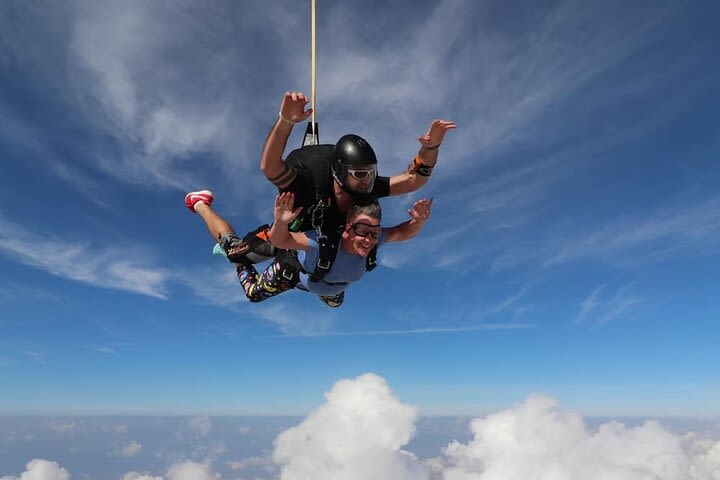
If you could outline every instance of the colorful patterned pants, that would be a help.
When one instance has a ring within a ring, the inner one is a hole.
[[[297,270],[291,267],[283,266],[280,261],[274,260],[265,270],[261,276],[251,264],[237,264],[237,275],[245,294],[250,301],[254,303],[262,301],[294,288],[298,281],[298,274]]]

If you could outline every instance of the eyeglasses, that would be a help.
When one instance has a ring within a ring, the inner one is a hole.
[[[376,175],[376,170],[373,166],[373,168],[360,170],[350,169],[347,170],[347,173],[357,180],[363,180],[369,178],[374,178]]]
[[[353,232],[357,235],[361,237],[367,237],[369,234],[373,239],[378,239],[381,233],[382,229],[381,225],[371,225],[364,223],[359,222],[350,225]]]

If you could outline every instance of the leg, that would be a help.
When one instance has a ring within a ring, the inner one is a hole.
[[[228,234],[235,234],[233,227],[215,212],[211,207],[214,197],[212,192],[208,190],[203,190],[189,193],[185,196],[185,204],[193,212],[198,213],[205,223],[207,228],[214,240],[219,242],[223,235]]]
[[[235,231],[232,226],[215,212],[210,205],[200,203],[195,206],[195,211],[198,213],[205,223],[208,230],[215,241],[219,242],[224,234],[235,234]]]
[[[264,225],[249,233],[242,240],[237,236],[233,227],[213,210],[211,206],[214,199],[212,192],[205,190],[188,193],[185,198],[186,206],[192,211],[200,215],[212,237],[222,248],[230,262],[237,263],[258,263],[273,257],[275,253],[274,249],[267,237],[269,226]]]
[[[297,284],[298,278],[297,271],[291,267],[285,266],[278,260],[274,260],[260,276],[253,266],[249,264],[238,264],[237,269],[237,275],[241,285],[248,299],[253,303],[262,301],[291,289]]]

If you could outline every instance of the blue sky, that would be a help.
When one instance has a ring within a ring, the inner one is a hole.
[[[550,395],[567,408],[591,415],[720,416],[720,383],[717,379],[720,297],[717,262],[720,245],[720,170],[717,166],[720,68],[715,58],[717,6],[712,2],[483,2],[451,0],[440,2],[384,2],[374,8],[321,1],[318,12],[318,118],[323,142],[353,131],[369,140],[380,157],[380,172],[389,175],[403,170],[418,148],[417,138],[434,118],[453,119],[460,127],[448,134],[430,183],[418,193],[382,201],[387,224],[404,222],[408,205],[421,196],[435,196],[434,215],[421,235],[407,244],[387,246],[381,253],[381,267],[350,289],[344,307],[333,312],[311,295],[295,291],[256,306],[245,301],[230,265],[210,255],[213,243],[199,219],[182,204],[185,192],[206,187],[216,192],[216,209],[243,232],[271,219],[274,188],[258,172],[259,153],[285,90],[309,90],[308,11],[291,1],[257,2],[1,2],[0,7],[0,185],[5,193],[0,212],[0,407],[3,414],[304,414],[322,402],[322,394],[337,380],[371,371],[385,378],[402,400],[429,414],[477,414],[512,405],[536,391]],[[292,148],[301,142],[299,127],[289,142]]]

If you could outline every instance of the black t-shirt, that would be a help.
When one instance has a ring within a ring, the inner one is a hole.
[[[285,161],[296,170],[297,176],[293,182],[285,191],[292,191],[295,195],[295,208],[302,205],[303,209],[298,222],[291,225],[292,231],[305,231],[313,229],[312,215],[318,216],[317,206],[320,199],[331,200],[329,208],[325,208],[322,214],[323,233],[328,233],[339,230],[345,225],[346,215],[338,210],[333,192],[333,178],[330,166],[331,161],[335,158],[334,145],[310,145],[291,151]],[[390,177],[378,176],[369,195],[378,198],[390,196]]]

